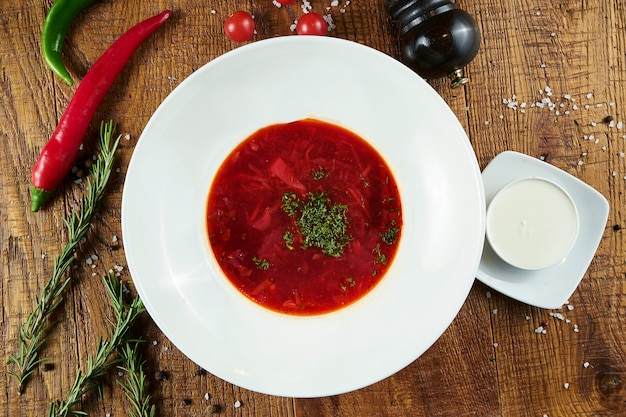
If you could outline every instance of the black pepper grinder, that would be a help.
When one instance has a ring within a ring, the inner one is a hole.
[[[451,84],[453,88],[461,86],[467,82],[463,68],[472,61],[478,52],[480,41],[480,31],[474,18],[449,0],[386,0],[385,5],[388,13],[399,26],[401,57],[402,62],[424,78],[428,79],[439,78],[447,76],[451,79]]]

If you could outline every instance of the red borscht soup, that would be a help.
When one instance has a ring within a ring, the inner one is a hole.
[[[389,167],[375,149],[359,136],[344,128],[314,119],[306,119],[284,124],[270,125],[255,132],[232,151],[220,167],[210,189],[207,205],[207,229],[210,245],[217,261],[226,276],[237,289],[251,300],[271,310],[292,315],[315,315],[335,311],[360,299],[378,283],[388,269],[396,253],[402,228],[401,203],[397,186]]]

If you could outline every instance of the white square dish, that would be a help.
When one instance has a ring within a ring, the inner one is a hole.
[[[521,153],[506,151],[495,157],[482,172],[487,206],[498,191],[508,184],[521,178],[534,176],[546,178],[558,184],[570,195],[578,210],[580,225],[578,237],[567,257],[560,263],[550,267],[538,270],[527,270],[515,268],[501,260],[495,253],[486,240],[477,275],[477,279],[497,291],[519,301],[545,309],[556,309],[561,307],[576,289],[587,270],[600,242],[608,218],[609,204],[603,195],[577,178],[545,162]]]

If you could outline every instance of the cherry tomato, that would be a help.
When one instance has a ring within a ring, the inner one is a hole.
[[[255,28],[255,24],[254,20],[250,14],[244,11],[237,11],[227,19],[224,24],[224,32],[230,39],[236,42],[243,42],[248,40],[253,36]]]
[[[292,3],[296,0],[277,0],[277,2],[283,5],[287,5]]]
[[[297,34],[302,35],[315,35],[322,36],[327,35],[328,30],[326,21],[324,19],[321,15],[314,12],[310,12],[301,16],[298,20],[296,26],[296,30]]]

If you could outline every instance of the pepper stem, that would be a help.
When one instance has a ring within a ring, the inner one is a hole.
[[[32,212],[37,212],[41,206],[50,196],[51,192],[41,189],[32,185],[30,186],[31,200],[31,208]]]

